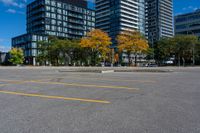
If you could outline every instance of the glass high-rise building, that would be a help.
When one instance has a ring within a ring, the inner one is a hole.
[[[172,37],[174,35],[173,24],[173,0],[146,0],[146,36],[148,37],[149,43],[153,45],[154,43],[162,38],[168,37]]]
[[[88,8],[88,2],[85,0],[36,0],[31,3],[27,5],[27,34],[21,35],[13,38],[12,41],[12,46],[15,47],[19,47],[23,49],[24,51],[26,62],[28,64],[34,64],[35,66],[35,58],[37,55],[37,49],[36,44],[38,41],[47,40],[48,35],[49,36],[54,36],[71,39],[78,38],[80,38],[87,34],[86,33],[86,32],[91,30],[91,29],[95,28],[95,11],[91,9]]]
[[[116,36],[122,31],[127,30],[135,30],[140,31],[140,32],[145,34],[145,4],[144,0],[96,0],[96,28],[100,29],[108,33],[113,40],[113,44],[116,45],[115,40]]]
[[[87,2],[84,0],[37,0],[27,6],[27,33],[41,34],[46,35],[52,35],[61,37],[74,38],[79,38],[86,34],[86,32],[90,30],[95,27],[95,13],[93,10],[89,10],[87,7]]]
[[[162,38],[167,37],[171,37],[174,35],[173,28],[173,1],[171,0],[96,0],[96,28],[98,28],[104,30],[104,31],[109,33],[113,40],[114,43],[115,41],[116,36],[120,31],[127,30],[135,30],[140,32],[146,36],[151,44],[155,44],[154,43]]]

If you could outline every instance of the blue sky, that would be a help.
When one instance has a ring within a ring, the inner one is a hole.
[[[25,10],[26,4],[30,2],[30,0],[0,0],[0,51],[7,51],[10,49],[11,45],[11,38],[18,35],[23,34],[26,32],[26,19]],[[200,8],[200,0],[174,0],[174,13],[175,15],[193,11],[199,8]]]

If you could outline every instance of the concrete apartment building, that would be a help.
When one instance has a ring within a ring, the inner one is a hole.
[[[9,53],[7,52],[1,52],[0,50],[0,65],[4,65],[9,63],[8,58],[9,60]]]

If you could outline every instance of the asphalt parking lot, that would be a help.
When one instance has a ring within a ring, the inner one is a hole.
[[[200,68],[173,68],[174,72],[123,72],[107,73],[71,72],[59,71],[60,69],[64,70],[66,68],[0,68],[0,133],[200,133]]]

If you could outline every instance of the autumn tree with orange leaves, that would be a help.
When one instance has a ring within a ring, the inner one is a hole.
[[[116,39],[118,43],[118,46],[119,52],[126,52],[128,56],[129,63],[129,67],[131,65],[131,61],[130,56],[131,54],[135,54],[135,66],[137,63],[137,54],[144,53],[148,50],[149,47],[148,44],[147,40],[141,35],[142,34],[136,31],[124,31],[122,32],[118,35]]]
[[[99,55],[104,62],[105,62],[106,59],[108,54],[110,51],[111,39],[108,35],[108,34],[99,29],[95,29],[87,33],[86,37],[83,37],[81,40],[80,45],[81,47],[89,50],[90,51],[91,51],[92,56],[91,60],[92,58],[92,65],[96,65],[96,61]]]

